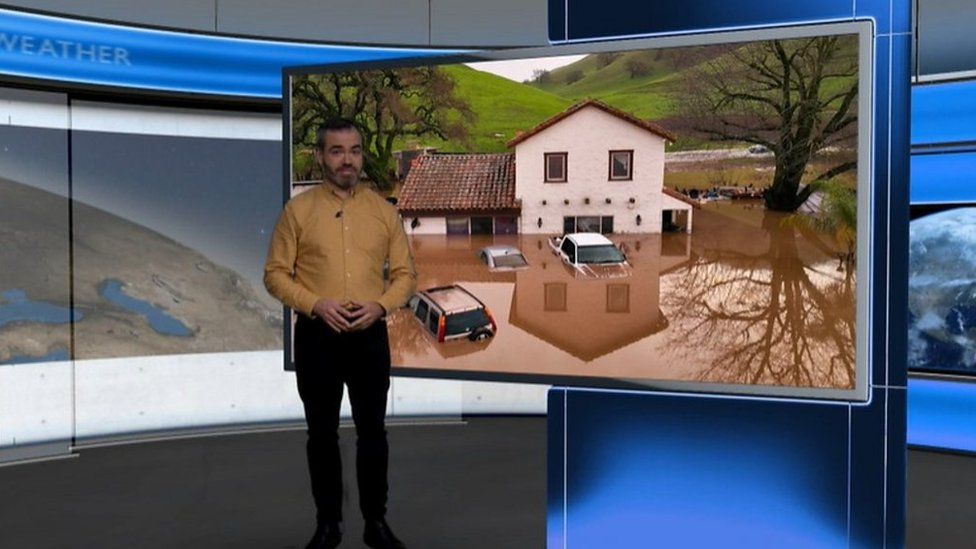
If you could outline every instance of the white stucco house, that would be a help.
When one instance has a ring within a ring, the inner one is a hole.
[[[675,139],[667,130],[593,99],[578,103],[517,136],[507,144],[514,152],[501,154],[434,154],[417,157],[405,181],[398,203],[408,234],[482,234],[595,232],[610,233],[660,233],[668,224],[678,225],[691,232],[693,204],[679,194],[663,188],[665,144]]]

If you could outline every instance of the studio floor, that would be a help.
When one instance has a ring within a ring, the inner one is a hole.
[[[286,430],[85,448],[74,458],[0,467],[0,547],[5,549],[88,548],[303,548],[314,527],[314,513],[307,483],[302,429]],[[391,448],[391,490],[389,522],[412,549],[528,549],[545,547],[545,518],[546,422],[542,417],[476,417],[457,422],[393,425],[389,429]],[[951,549],[972,547],[976,510],[970,499],[976,491],[976,457],[911,450],[909,457],[908,547]],[[341,444],[347,482],[344,548],[361,549],[362,522],[358,515],[353,466],[355,445],[353,429],[342,428]]]

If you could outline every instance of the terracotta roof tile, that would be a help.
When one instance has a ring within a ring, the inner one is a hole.
[[[544,121],[530,130],[520,133],[507,143],[507,147],[513,147],[584,108],[592,106],[600,109],[607,113],[622,119],[672,142],[676,140],[675,135],[657,124],[639,118],[619,109],[610,106],[598,100],[588,99],[574,104],[565,110]]]
[[[488,154],[437,154],[419,155],[415,160],[399,194],[398,208],[402,214],[448,214],[506,212],[512,213],[520,208],[515,196],[515,157],[514,153]]]

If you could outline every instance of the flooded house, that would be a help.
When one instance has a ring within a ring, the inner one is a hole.
[[[492,154],[426,154],[415,157],[401,189],[399,206],[408,234],[561,234],[573,232],[624,233],[660,233],[665,230],[691,231],[693,205],[677,193],[669,193],[663,188],[665,144],[675,139],[666,129],[595,100],[583,100],[515,137],[507,143],[512,152]]]

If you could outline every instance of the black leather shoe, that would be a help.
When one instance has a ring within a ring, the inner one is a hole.
[[[394,535],[391,529],[384,519],[378,520],[366,520],[363,539],[367,546],[376,549],[406,549],[405,544]]]
[[[342,535],[339,523],[335,522],[326,522],[319,524],[312,538],[306,546],[306,549],[335,549],[341,542]]]

